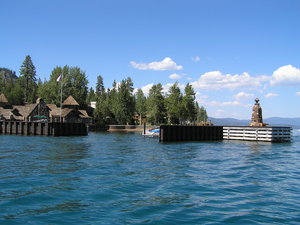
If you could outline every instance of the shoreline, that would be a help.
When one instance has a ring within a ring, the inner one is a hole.
[[[89,126],[89,131],[99,131],[116,132],[143,132],[144,130],[144,125],[116,125],[98,126],[98,127],[94,125],[93,126]],[[149,129],[157,127],[158,126],[148,125],[150,126],[146,126],[146,130]]]

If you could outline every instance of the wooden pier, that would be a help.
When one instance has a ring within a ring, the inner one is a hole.
[[[83,123],[58,123],[36,122],[31,122],[11,121],[4,121],[0,122],[0,134],[6,134],[27,135],[31,135],[54,136],[84,136],[88,134],[87,128],[85,124]]]
[[[161,125],[160,128],[160,134],[159,138],[160,142],[169,142],[192,141],[205,141],[216,140],[214,141],[223,140],[233,140],[254,141],[277,142],[290,142],[292,138],[291,136],[292,130],[290,127],[262,127],[240,126],[191,126],[169,125]]]
[[[171,125],[163,125],[161,126],[160,127],[160,134],[159,141],[162,142],[170,142],[191,141],[206,141],[215,140],[213,141],[223,140],[223,127],[221,126],[193,126]]]
[[[289,127],[261,127],[241,126],[227,126],[223,128],[223,139],[226,140],[236,140],[257,141],[278,142],[290,142],[291,140],[291,130],[293,130]]]

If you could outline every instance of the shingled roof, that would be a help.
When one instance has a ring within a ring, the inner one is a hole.
[[[61,109],[54,104],[47,104],[48,108],[50,108],[50,112],[49,112],[51,116],[60,116]]]
[[[25,116],[23,117],[28,117],[36,107],[39,104],[27,104],[24,106],[13,106],[13,109],[17,109],[21,115]]]
[[[69,96],[63,103],[62,105],[70,105],[68,106],[72,105],[75,106],[79,106],[79,105],[75,99],[71,96]]]
[[[15,119],[16,120],[23,120],[23,116],[21,115],[17,109],[6,109],[2,107],[0,107],[0,117],[1,119],[1,115],[4,119],[9,120],[11,119],[11,117]]]
[[[50,109],[50,115],[53,116],[59,117],[61,115],[62,117],[66,117],[69,113],[73,111],[76,112],[74,109],[66,108],[61,109],[61,108],[58,107],[54,104],[47,104],[47,105]]]
[[[0,94],[0,102],[3,103],[8,103],[8,101],[4,94],[2,94],[4,93]]]
[[[93,118],[89,116],[88,116],[87,112],[85,111],[87,110],[77,110],[81,113],[79,114],[80,118]]]

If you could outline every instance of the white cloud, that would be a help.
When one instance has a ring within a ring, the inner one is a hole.
[[[240,92],[234,96],[235,98],[235,99],[239,100],[243,99],[254,98],[254,94],[244,92]]]
[[[300,96],[300,92],[296,92],[296,95]]]
[[[138,63],[134,61],[131,61],[130,64],[135,68],[141,70],[154,70],[158,71],[173,70],[181,70],[184,68],[181,66],[176,64],[171,58],[167,57],[162,60],[163,61],[158,62],[142,63]]]
[[[270,77],[266,76],[253,77],[249,75],[249,74],[245,72],[239,75],[223,74],[219,71],[213,71],[202,74],[200,77],[197,81],[191,83],[195,89],[211,89],[215,90],[226,89],[236,89],[240,88],[249,89],[254,89],[262,86],[262,82],[266,81],[270,79]]]
[[[171,79],[180,79],[183,77],[179,74],[173,73],[174,74],[170,74],[169,77]]]
[[[196,92],[195,98],[196,96],[196,101],[200,104],[205,104],[206,101],[204,100],[210,97],[208,95],[204,95],[198,92]]]
[[[279,95],[275,93],[269,93],[263,96],[266,98],[269,98],[276,97]]]
[[[275,71],[274,71],[272,76],[272,80],[270,81],[271,85],[299,85],[300,83],[300,71],[298,68],[294,67],[291,65],[287,65],[279,68]]]
[[[149,90],[151,89],[154,84],[153,83],[149,83],[151,84],[148,84],[144,86],[141,88],[144,94],[144,95],[148,95],[149,94]]]
[[[197,57],[193,57],[192,60],[196,62],[200,61],[201,60],[199,56],[195,56]]]
[[[144,94],[147,95],[148,95],[150,90],[154,84],[153,83],[149,83],[151,84],[148,84],[144,86],[141,88]],[[163,85],[162,86],[163,91],[162,89],[162,91],[164,94],[168,93],[169,90],[172,85],[174,85],[174,83],[168,83]],[[182,93],[185,87],[185,85],[178,83],[178,86],[181,90]],[[134,92],[137,92],[137,89],[135,89]]]
[[[218,117],[223,115],[225,111],[226,110],[219,109],[214,112],[214,116]]]
[[[168,83],[163,85],[162,84],[163,92],[163,93],[167,94],[170,88],[170,87],[174,85],[174,83]],[[180,89],[182,93],[185,87],[185,85],[178,83],[178,86]]]
[[[208,101],[204,103],[210,106],[216,106],[220,107],[227,106],[242,106],[247,108],[252,106],[249,104],[244,104],[238,101],[227,101],[223,102],[215,101]]]

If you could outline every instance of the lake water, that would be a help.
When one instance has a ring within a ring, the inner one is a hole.
[[[300,224],[300,137],[296,130],[293,143],[273,143],[230,141],[173,143],[159,143],[157,139],[143,137],[139,134],[129,133],[91,133],[85,137],[33,137],[0,135],[0,224],[146,224]]]

